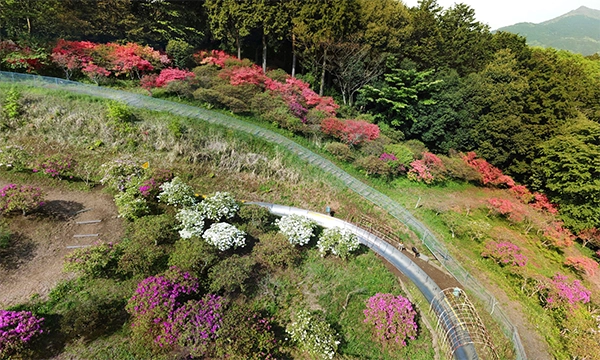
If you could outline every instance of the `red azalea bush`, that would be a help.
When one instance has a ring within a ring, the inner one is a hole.
[[[12,354],[13,355],[26,346],[35,337],[43,333],[42,326],[44,318],[38,318],[28,311],[12,311],[0,310],[0,358],[5,359],[10,359]]]
[[[592,246],[597,248],[600,247],[600,230],[596,228],[588,228],[590,229],[585,229],[581,231],[578,235],[578,238],[582,240],[583,246],[587,246],[589,242]]]
[[[0,63],[12,70],[31,72],[38,70],[47,62],[48,54],[42,49],[18,44],[10,40],[0,41]]]
[[[150,74],[152,75],[145,75],[140,81],[141,86],[146,89],[154,87],[165,87],[168,83],[179,80],[186,80],[195,78],[195,73],[189,71],[173,68],[166,68],[161,70],[159,75]]]
[[[197,64],[202,65],[211,64],[223,68],[226,66],[226,62],[242,64],[241,60],[240,60],[235,57],[228,54],[222,50],[215,50],[207,51],[203,50],[198,52],[193,55],[193,59]]]
[[[507,241],[501,242],[496,242],[492,241],[485,245],[485,250],[480,254],[484,257],[488,257],[491,258],[499,264],[502,265],[509,265],[513,266],[522,267],[527,264],[527,258],[521,253],[521,249],[516,245],[512,243]]]
[[[475,152],[468,152],[462,156],[463,160],[466,164],[474,169],[481,174],[482,178],[482,183],[485,185],[489,184],[494,186],[505,185],[509,187],[515,186],[514,180],[509,176],[503,174],[501,170],[494,166],[490,164],[484,159],[478,158]]]
[[[416,320],[416,312],[409,300],[399,295],[397,296],[390,294],[377,293],[367,300],[367,307],[364,311],[365,318],[364,322],[373,326],[376,338],[382,343],[394,347],[403,347],[407,345],[406,340],[409,339],[413,340],[416,338],[418,327]]]
[[[558,209],[555,204],[552,204],[549,200],[545,194],[538,193],[534,193],[534,200],[531,204],[531,206],[535,208],[540,210],[544,210],[552,214],[558,214]]]
[[[564,264],[573,268],[580,273],[584,273],[589,276],[593,276],[598,269],[599,265],[597,262],[590,258],[583,256],[574,256],[572,257],[567,257]]]

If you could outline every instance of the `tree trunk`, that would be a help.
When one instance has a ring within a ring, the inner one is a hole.
[[[262,52],[262,65],[263,73],[266,73],[267,61],[267,47],[266,36],[263,32],[262,41],[262,47],[263,45]]]
[[[236,31],[236,40],[237,52],[237,56],[238,60],[241,60],[241,51],[240,40],[239,31]]]
[[[326,68],[327,52],[327,48],[325,48],[323,57],[322,70],[320,87],[319,92],[319,96],[323,96],[324,89],[324,85],[326,72]]]
[[[26,18],[27,22],[28,30],[28,34],[31,34],[31,25],[30,18],[28,17]]]
[[[291,74],[292,78],[295,78],[296,66],[296,60],[295,41],[295,34],[292,34],[292,65]]]

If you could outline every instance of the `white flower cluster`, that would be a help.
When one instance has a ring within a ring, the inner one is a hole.
[[[195,208],[184,208],[179,211],[176,215],[176,219],[181,223],[181,229],[179,233],[182,239],[188,239],[195,235],[199,237],[202,235],[204,227],[204,217],[201,211]]]
[[[210,226],[210,228],[205,231],[203,237],[208,243],[213,245],[222,251],[227,250],[232,247],[236,248],[245,246],[245,233],[229,223],[215,223]]]
[[[192,206],[195,202],[194,191],[192,187],[182,181],[179,177],[175,177],[169,182],[164,183],[160,186],[161,192],[158,196],[159,201],[170,205],[182,207],[187,207]]]
[[[323,257],[328,252],[345,260],[349,256],[351,252],[357,250],[360,245],[358,238],[353,232],[348,229],[336,227],[325,229],[321,234],[317,243],[317,246]]]
[[[294,214],[287,216],[285,216],[280,219],[275,220],[275,225],[279,227],[280,232],[287,237],[290,243],[294,245],[304,245],[308,243],[313,235],[313,230],[316,225],[315,222],[306,217]]]
[[[228,192],[216,192],[214,195],[203,200],[200,204],[200,208],[205,218],[214,221],[218,221],[224,218],[229,219],[235,215],[239,209],[239,206],[233,197]]]
[[[300,347],[312,355],[322,359],[332,359],[337,351],[338,346],[340,342],[336,340],[337,335],[328,323],[312,315],[307,310],[300,310],[296,316],[296,320],[287,326],[286,331],[290,335],[292,340],[298,343]]]

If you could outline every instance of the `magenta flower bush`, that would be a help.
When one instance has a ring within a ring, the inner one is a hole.
[[[497,242],[491,241],[485,245],[485,249],[481,255],[492,259],[502,266],[507,265],[522,267],[527,264],[527,257],[521,253],[521,249],[516,245],[510,242],[505,241],[503,242]]]
[[[415,318],[417,314],[409,300],[401,296],[396,296],[389,294],[378,293],[367,300],[367,307],[364,311],[365,318],[364,322],[372,325],[377,339],[383,344],[395,347],[405,347],[407,339],[414,340],[417,334],[418,326]]]
[[[73,171],[77,165],[77,161],[69,155],[56,154],[54,155],[45,157],[33,170],[34,173],[40,171],[45,174],[51,177],[56,178],[60,178],[68,176],[71,178],[73,177]]]
[[[196,301],[192,300],[175,310],[169,319],[171,325],[168,335],[180,345],[186,348],[193,357],[200,357],[206,354],[210,344],[216,339],[216,332],[221,328],[222,320],[223,298],[219,296],[211,294],[207,294],[203,299]]]
[[[42,326],[44,319],[36,317],[29,311],[12,311],[0,310],[0,359],[9,358],[13,354],[24,348],[33,338],[43,333]]]
[[[560,308],[564,307],[572,309],[580,304],[584,304],[590,302],[591,298],[591,291],[586,288],[579,280],[574,280],[573,282],[569,282],[568,278],[564,275],[557,273],[552,279],[546,290],[546,307],[550,309]]]
[[[132,325],[134,336],[147,340],[151,340],[160,347],[174,344],[176,340],[173,336],[172,321],[175,311],[182,306],[189,297],[197,293],[199,287],[197,278],[175,267],[172,267],[162,275],[148,277],[139,284],[134,294],[129,300],[126,308],[132,317]]]
[[[0,214],[7,214],[12,212],[21,211],[23,215],[36,209],[44,204],[43,199],[45,195],[41,188],[25,185],[20,186],[12,183],[3,187],[0,191]]]

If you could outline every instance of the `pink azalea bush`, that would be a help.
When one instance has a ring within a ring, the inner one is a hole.
[[[429,152],[424,152],[422,159],[414,161],[410,163],[410,169],[407,175],[410,180],[427,183],[430,184],[437,180],[443,179],[443,172],[445,171],[445,167],[441,159],[434,154]]]
[[[0,359],[8,358],[22,349],[37,336],[43,333],[42,326],[44,319],[36,317],[30,311],[14,311],[0,310]]]
[[[140,82],[141,87],[149,91],[152,88],[158,88],[163,87],[170,83],[174,81],[180,81],[193,79],[196,75],[192,72],[175,68],[166,68],[162,69],[159,75],[152,74],[143,76]]]
[[[524,267],[527,263],[527,257],[521,253],[521,249],[516,245],[512,243],[507,241],[501,242],[495,242],[493,241],[486,244],[485,249],[481,255],[485,257],[491,258],[499,264],[502,265],[509,265],[519,267]]]
[[[403,347],[407,345],[406,340],[409,339],[413,340],[416,338],[418,327],[416,320],[416,312],[409,300],[401,296],[396,296],[389,294],[378,293],[367,300],[367,307],[364,311],[365,318],[364,322],[373,326],[376,337],[381,343],[397,347]]]
[[[546,307],[550,309],[554,309],[562,307],[572,308],[582,304],[590,302],[591,298],[591,291],[586,288],[578,279],[570,283],[567,277],[559,273],[557,273],[548,285],[546,289]]]
[[[37,165],[33,170],[33,172],[37,172],[41,170],[41,172],[51,177],[56,178],[60,178],[65,176],[69,176],[72,178],[72,174],[78,163],[73,157],[69,155],[55,154],[56,155],[47,156],[41,161]]]
[[[5,214],[17,211],[21,211],[25,215],[43,205],[44,203],[43,199],[45,195],[41,188],[25,185],[20,186],[12,183],[3,187],[0,191],[0,213]]]
[[[583,256],[574,256],[570,257],[567,257],[564,263],[567,266],[574,268],[577,272],[584,273],[589,276],[593,276],[598,269],[599,265],[596,261],[590,258]]]

